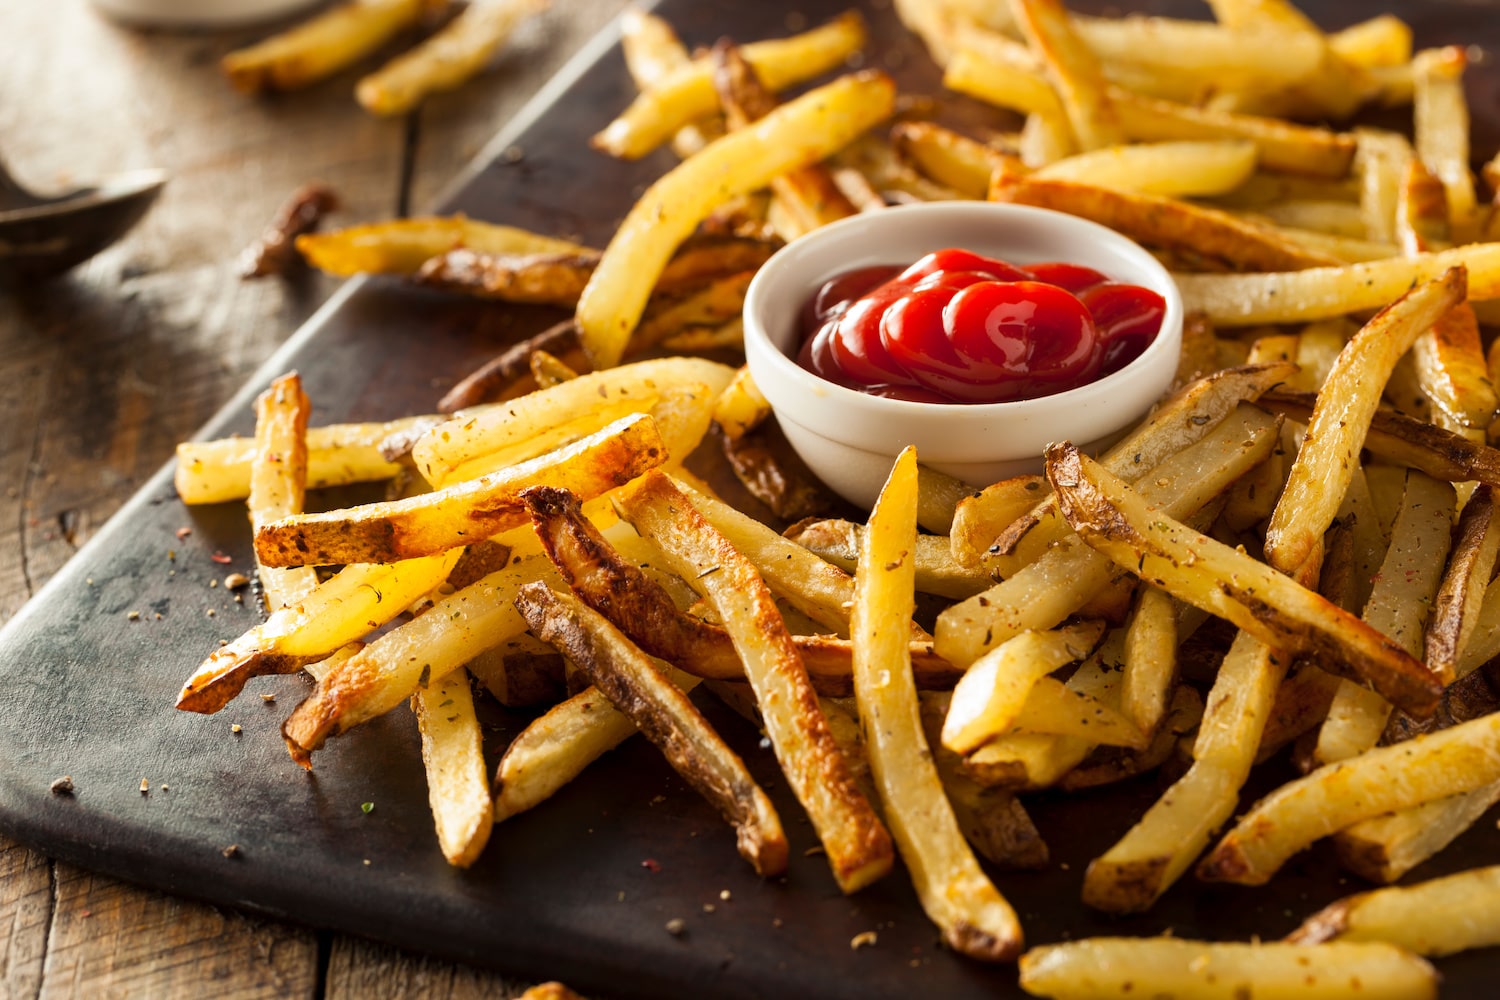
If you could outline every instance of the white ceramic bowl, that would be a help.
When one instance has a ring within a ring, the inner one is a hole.
[[[94,5],[102,12],[121,22],[135,27],[154,28],[226,28],[263,22],[313,7],[319,0],[93,0]]]
[[[748,289],[744,307],[744,347],[752,377],[775,411],[788,442],[823,481],[854,504],[872,506],[901,448],[914,444],[922,464],[980,486],[1041,468],[1043,449],[1053,441],[1070,440],[1089,451],[1104,446],[1138,421],[1171,384],[1180,350],[1183,309],[1178,291],[1166,269],[1141,246],[1098,224],[1049,210],[984,202],[941,202],[909,205],[857,216],[819,229],[787,245],[764,264]],[[1161,331],[1144,353],[1121,370],[1088,385],[1037,399],[985,404],[934,404],[879,397],[833,384],[800,367],[788,352],[797,339],[798,312],[823,283],[846,270],[877,265],[907,265],[930,252],[953,246],[1020,265],[1056,259],[1093,268],[1113,279],[1153,289],[1167,304]]]

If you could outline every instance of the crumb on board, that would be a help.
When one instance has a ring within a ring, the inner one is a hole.
[[[72,795],[75,788],[72,778],[68,774],[56,779],[50,784],[49,788],[52,794],[57,795]]]
[[[871,930],[858,933],[851,939],[850,944],[851,950],[857,950],[864,947],[872,947],[876,945],[878,938],[876,931]]]
[[[140,793],[144,795],[149,792],[150,784],[149,779],[145,778],[140,779],[139,789]]]
[[[240,856],[241,850],[238,844],[230,844],[223,848],[221,852],[225,858],[235,858]]]
[[[680,936],[684,934],[686,930],[686,922],[681,918],[671,918],[666,922],[665,927],[668,933],[676,936]]]

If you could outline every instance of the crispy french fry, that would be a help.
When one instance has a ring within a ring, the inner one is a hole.
[[[931,122],[898,122],[892,129],[892,142],[897,152],[934,180],[953,189],[968,198],[984,199],[995,171],[1016,171],[1024,169],[1017,157]]]
[[[493,806],[482,750],[482,737],[474,708],[467,674],[460,669],[414,693],[411,703],[421,732],[423,758],[440,848],[450,864],[466,868],[478,858],[488,840],[493,822]]]
[[[311,768],[311,756],[329,738],[391,710],[418,690],[450,674],[472,656],[523,632],[527,626],[512,602],[521,584],[540,578],[554,579],[547,562],[534,550],[520,554],[512,564],[436,602],[430,610],[384,634],[332,669],[283,722],[282,733],[292,758],[306,768]]]
[[[392,220],[299,236],[295,247],[311,265],[336,276],[346,277],[359,273],[415,274],[429,259],[462,247],[481,253],[503,255],[588,253],[588,248],[575,243],[526,231],[515,227],[492,224],[457,215],[444,217],[418,217]]]
[[[1289,999],[1433,1000],[1438,994],[1438,974],[1429,963],[1403,949],[1380,942],[1356,942],[1316,945],[1274,943],[1200,942],[1169,937],[1123,938],[1090,938],[1068,943],[1035,947],[1020,958],[1020,984],[1033,995],[1071,1000],[1104,1000],[1130,992],[1150,996],[1192,997],[1196,1000],[1224,1000],[1263,993]]]
[[[1207,197],[1225,193],[1239,187],[1254,171],[1256,163],[1256,146],[1248,140],[1202,140],[1118,145],[1106,147],[1051,163],[1036,172],[1037,178],[1072,182],[1126,190],[1149,195],[1183,197]]]
[[[1043,477],[1036,475],[1023,475],[1000,481],[962,500],[956,505],[950,538],[950,544],[955,561],[965,567],[980,567],[985,556],[1002,530],[1029,513],[1050,490]]]
[[[441,555],[386,564],[348,566],[314,590],[301,601],[280,610],[227,645],[214,650],[185,684],[176,701],[180,710],[215,713],[236,696],[250,677],[271,673],[288,673],[325,657],[395,618],[443,580],[460,554],[457,550]]]
[[[1487,586],[1493,575],[1500,552],[1500,509],[1497,505],[1495,487],[1485,484],[1476,489],[1464,506],[1453,535],[1453,553],[1434,601],[1424,640],[1424,660],[1449,685],[1459,678],[1459,658],[1475,628]]]
[[[1348,760],[1324,766],[1268,795],[1238,822],[1198,867],[1198,876],[1210,880],[1262,885],[1290,856],[1317,839],[1365,819],[1484,787],[1500,780],[1500,715],[1489,715],[1453,727],[1366,752]]]
[[[725,436],[732,439],[738,438],[759,426],[771,415],[770,405],[753,381],[747,366],[742,366],[735,373],[732,379],[716,399],[713,408],[713,419]]]
[[[1019,954],[1023,935],[1016,914],[981,869],[959,829],[933,764],[923,730],[907,652],[908,630],[899,624],[910,618],[914,607],[914,563],[909,556],[916,539],[917,465],[915,449],[907,448],[900,456],[874,508],[860,548],[852,616],[855,692],[866,735],[870,766],[888,822],[924,910],[942,932],[945,943],[966,956],[999,962]]]
[[[1084,151],[1118,145],[1123,139],[1123,132],[1105,89],[1105,80],[1095,55],[1075,32],[1060,0],[1011,0],[1013,16],[1032,49],[1045,64],[1065,110],[1074,135]]]
[[[1385,637],[1289,577],[1224,544],[1192,532],[1160,511],[1151,511],[1140,496],[1067,443],[1049,448],[1047,470],[1063,512],[1079,536],[1121,565],[1186,602],[1223,617],[1269,645],[1310,657],[1326,668],[1361,678],[1392,701],[1418,717],[1432,713],[1442,690],[1431,672]]]
[[[1319,394],[1301,450],[1291,468],[1286,486],[1266,531],[1266,550],[1272,564],[1289,573],[1309,558],[1336,513],[1383,388],[1397,359],[1406,352],[1420,333],[1465,297],[1466,271],[1453,268],[1436,281],[1417,286],[1371,320],[1344,349]]]
[[[407,113],[431,94],[457,88],[478,73],[522,21],[545,8],[547,0],[484,0],[469,4],[439,31],[358,82],[355,92],[359,102],[366,110],[378,115],[393,116]]]
[[[688,699],[651,661],[604,617],[575,598],[558,593],[540,581],[521,587],[515,602],[536,636],[558,647],[590,676],[596,687],[630,718],[662,751],[674,768],[717,808],[736,830],[739,851],[763,877],[778,875],[785,871],[789,849],[774,806],[741,762]]]
[[[675,70],[637,98],[632,105],[592,140],[595,147],[611,155],[629,159],[641,158],[671,137],[679,128],[719,110],[709,60],[701,59]],[[744,44],[744,54],[770,91],[778,91],[834,69],[865,44],[866,32],[862,18],[853,11],[800,35]]]
[[[1458,226],[1467,226],[1476,203],[1474,183],[1469,164],[1469,116],[1462,80],[1467,58],[1462,47],[1450,46],[1446,48],[1421,52],[1413,58],[1414,107],[1414,144],[1417,155],[1428,168],[1440,178],[1446,191],[1449,218]]]
[[[1176,604],[1170,596],[1157,588],[1147,586],[1139,589],[1127,630],[1120,698],[1122,710],[1141,732],[1152,735],[1167,712],[1177,680],[1177,656],[1178,634]]]
[[[895,84],[884,74],[866,72],[841,78],[783,105],[745,129],[727,134],[656,181],[633,207],[611,241],[580,298],[577,313],[582,344],[596,370],[616,365],[643,311],[651,284],[679,245],[719,202],[762,186],[785,172],[819,162],[892,112]]]
[[[1373,882],[1389,884],[1395,881],[1445,847],[1479,820],[1500,798],[1500,782],[1354,824],[1334,834],[1334,842],[1341,866]]]
[[[374,51],[399,32],[416,25],[427,12],[441,6],[429,0],[356,0],[335,6],[285,32],[224,56],[220,67],[236,89],[248,93],[301,88],[329,76]]]
[[[990,191],[990,200],[1041,207],[1078,215],[1114,229],[1148,245],[1207,259],[1235,269],[1263,271],[1288,271],[1330,265],[1334,258],[1305,250],[1280,236],[1275,230],[1224,213],[1180,200],[1046,178],[1041,171],[1025,177],[998,175]]]
[[[1286,939],[1292,943],[1315,944],[1330,941],[1382,941],[1398,945],[1418,955],[1439,956],[1500,943],[1500,866],[1475,869],[1405,887],[1376,890],[1345,897],[1310,916]]]
[[[256,401],[255,457],[252,463],[249,493],[247,501],[252,531],[266,522],[303,511],[308,462],[307,427],[311,406],[296,372],[277,378]],[[256,564],[267,608],[273,612],[303,599],[318,585],[316,571],[310,567],[279,569]]]
[[[481,477],[403,500],[381,502],[319,514],[290,516],[261,527],[256,534],[256,556],[268,565],[331,565],[384,562],[431,555],[466,544],[470,540],[488,538],[526,522],[526,514],[518,493],[527,487],[545,482],[563,487],[589,499],[625,483],[666,460],[665,446],[650,417],[637,413],[561,449]]]
[[[735,641],[762,713],[769,738],[790,784],[822,838],[835,879],[843,891],[852,892],[887,873],[894,857],[890,837],[855,784],[831,737],[804,668],[756,567],[698,514],[693,503],[662,474],[649,473],[622,493],[617,501],[628,520],[663,551],[678,574],[704,591]]]

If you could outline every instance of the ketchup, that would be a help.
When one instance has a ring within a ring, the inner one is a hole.
[[[961,249],[946,249],[928,255],[905,269],[889,266],[855,269],[828,280],[803,308],[798,364],[829,381],[874,394],[916,401],[951,403],[983,403],[1035,398],[1079,387],[1125,367],[1145,350],[1158,334],[1166,307],[1162,296],[1146,288],[1112,281],[1094,269],[1066,263],[1041,263],[1022,268]]]

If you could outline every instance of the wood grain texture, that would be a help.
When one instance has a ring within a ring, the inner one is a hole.
[[[569,0],[522,30],[483,76],[406,119],[375,120],[355,104],[352,86],[368,65],[354,68],[304,92],[254,101],[229,89],[216,67],[224,52],[267,34],[275,26],[185,34],[133,31],[104,19],[84,0],[0,4],[0,93],[0,150],[19,180],[46,194],[124,169],[158,165],[172,174],[168,186],[143,223],[117,244],[58,280],[0,291],[0,623],[9,619],[135,491],[337,287],[316,273],[250,283],[237,278],[237,257],[296,187],[316,179],[335,187],[343,204],[331,225],[390,217],[404,204],[426,208],[492,134],[589,38],[624,6],[624,0]],[[317,934],[302,928],[205,906],[79,871],[0,837],[0,994],[9,997],[254,997],[515,996],[526,985],[352,938],[333,937],[320,963]]]

